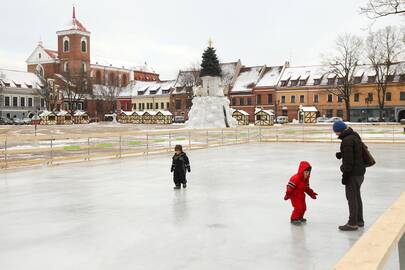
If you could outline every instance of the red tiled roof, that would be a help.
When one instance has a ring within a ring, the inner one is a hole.
[[[58,57],[58,52],[54,50],[44,48],[45,52],[50,56],[55,59],[59,58]]]

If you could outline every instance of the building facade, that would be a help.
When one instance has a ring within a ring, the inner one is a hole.
[[[13,119],[17,118],[22,119],[36,114],[45,108],[45,102],[40,93],[42,84],[40,79],[34,74],[28,72],[0,69],[0,117],[4,118]]]

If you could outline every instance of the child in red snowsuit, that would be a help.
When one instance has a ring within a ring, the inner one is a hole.
[[[291,223],[295,225],[299,225],[304,222],[306,222],[304,215],[306,210],[305,193],[309,195],[312,199],[316,199],[317,194],[310,188],[309,181],[311,170],[311,165],[306,161],[301,161],[299,166],[298,173],[292,176],[289,181],[284,199],[285,200],[291,199],[291,202],[294,209],[291,216]]]

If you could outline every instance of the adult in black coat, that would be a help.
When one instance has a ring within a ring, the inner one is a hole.
[[[175,184],[174,190],[175,189],[180,189],[182,184],[184,189],[185,188],[187,187],[186,172],[186,171],[191,172],[191,169],[189,159],[186,154],[187,153],[184,153],[181,145],[176,145],[175,148],[175,153],[172,159],[172,162],[171,171],[173,174],[173,180]]]
[[[366,171],[363,159],[363,143],[359,134],[349,127],[342,121],[334,122],[333,129],[340,140],[342,140],[340,147],[340,152],[336,153],[336,157],[343,160],[340,168],[342,173],[342,184],[345,185],[345,190],[349,208],[349,219],[346,225],[338,226],[341,231],[352,231],[364,226],[363,212],[363,208],[361,194],[361,186],[364,180],[364,176]]]

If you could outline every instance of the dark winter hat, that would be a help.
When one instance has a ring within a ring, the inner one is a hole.
[[[312,167],[308,167],[308,168],[304,170],[310,172],[312,171]]]
[[[347,125],[342,121],[338,121],[334,123],[333,126],[333,131],[336,132],[341,132],[347,129]]]

